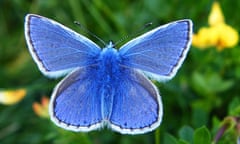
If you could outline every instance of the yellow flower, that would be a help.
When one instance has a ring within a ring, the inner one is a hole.
[[[238,42],[239,38],[238,32],[233,28],[225,23],[224,21],[224,17],[221,10],[219,3],[215,1],[213,4],[210,15],[209,14],[208,22],[210,26],[211,27],[206,27],[200,28],[199,32],[198,33],[193,35],[193,39],[192,44],[197,47],[202,49],[214,46],[220,51],[224,49],[225,48],[231,48],[235,46]]]
[[[216,26],[216,28],[218,32],[219,36],[218,38],[217,49],[220,50],[224,49],[225,48],[231,48],[235,46],[238,42],[239,36],[237,31],[230,26],[225,24],[225,23],[221,24],[220,24]]]
[[[49,98],[48,98],[44,96],[43,98],[42,96],[41,103],[35,102],[33,104],[33,109],[36,114],[40,117],[45,118],[49,118],[48,108],[49,106]]]
[[[26,95],[26,90],[24,89],[19,89],[17,90],[12,90],[0,91],[0,103],[7,105],[11,105],[16,103],[22,100]]]
[[[200,48],[204,48],[212,46],[216,43],[217,43],[218,39],[218,32],[214,29],[216,28],[208,27],[204,27],[200,29],[198,33],[199,34],[194,34],[193,37],[192,41],[193,45],[194,45]]]
[[[224,23],[224,16],[221,10],[220,4],[216,1],[215,1],[212,6],[212,8],[210,14],[208,18],[208,22],[210,26],[212,26],[216,25],[220,23]]]

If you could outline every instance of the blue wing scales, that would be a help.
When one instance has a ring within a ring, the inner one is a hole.
[[[143,71],[151,77],[159,81],[171,79],[176,73],[185,58],[190,46],[191,41],[192,29],[192,24],[191,20],[181,20],[164,25],[154,29],[132,40],[120,48],[119,52],[123,59],[123,65],[128,67],[135,68],[139,69]]]
[[[77,67],[82,67],[94,64],[96,63],[95,60],[101,50],[97,45],[90,40],[85,37],[58,23],[54,21],[44,17],[38,15],[30,14],[25,17],[25,35],[29,49],[29,50],[33,57],[39,68],[45,75],[50,76],[56,76],[63,74],[67,70]]]
[[[136,70],[126,68],[122,68],[121,75],[116,76],[121,79],[114,87],[115,94],[113,100],[113,106],[110,119],[109,117],[110,127],[114,130],[124,134],[140,134],[145,133],[151,131],[159,126],[161,122],[163,113],[162,103],[161,98],[156,87],[140,72]]]
[[[99,86],[96,80],[97,71],[92,67],[88,67],[84,68],[80,68],[76,70],[61,81],[56,87],[51,97],[50,107],[49,111],[51,116],[52,121],[57,125],[65,129],[76,131],[89,131],[100,128],[102,124],[103,119],[101,113],[101,98],[99,95]]]

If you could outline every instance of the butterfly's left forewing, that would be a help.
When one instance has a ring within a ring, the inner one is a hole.
[[[31,54],[38,66],[42,73],[48,76],[52,77],[56,77],[62,74],[67,71],[77,67],[85,67],[96,63],[96,58],[102,50],[95,43],[83,36],[77,33],[61,24],[47,18],[38,15],[32,14],[28,14],[25,18],[25,35],[29,50]]]
[[[149,76],[159,81],[164,80],[168,80],[172,78],[176,73],[185,58],[188,51],[190,47],[192,31],[192,24],[191,20],[182,20],[174,22],[156,28],[132,40],[120,48],[119,52],[123,60],[122,64],[125,66],[142,70]]]

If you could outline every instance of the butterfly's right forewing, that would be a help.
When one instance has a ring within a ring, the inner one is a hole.
[[[156,28],[132,40],[126,44],[121,47],[119,51],[120,54],[123,59],[123,65],[129,67],[139,69],[143,71],[151,77],[159,81],[164,80],[168,80],[172,78],[180,67],[185,58],[190,47],[192,32],[192,24],[191,20],[182,20],[173,22]]]

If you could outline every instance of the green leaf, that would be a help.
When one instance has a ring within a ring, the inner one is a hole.
[[[233,86],[234,82],[233,80],[223,80],[221,76],[219,74],[215,73],[210,73],[204,74],[197,72],[195,72],[192,77],[193,84],[193,88],[200,94],[203,96],[209,96],[207,95],[211,94],[224,91],[227,90]]]
[[[184,126],[179,130],[179,134],[178,132],[180,138],[190,143],[193,143],[193,136],[194,130],[189,126]]]
[[[231,102],[228,109],[228,114],[233,116],[237,116],[240,115],[240,100],[238,96],[235,96],[231,101]]]
[[[201,110],[201,108],[193,108],[192,117],[192,121],[193,127],[199,127],[207,123],[208,119],[208,114],[207,112],[203,110],[203,106]]]
[[[167,133],[165,133],[164,136],[164,140],[163,144],[178,144],[178,142],[176,138],[171,135]]]
[[[195,130],[193,139],[194,143],[195,144],[210,144],[211,142],[211,138],[209,130],[204,126]]]
[[[180,139],[178,142],[178,144],[189,144],[191,143],[184,140]]]

